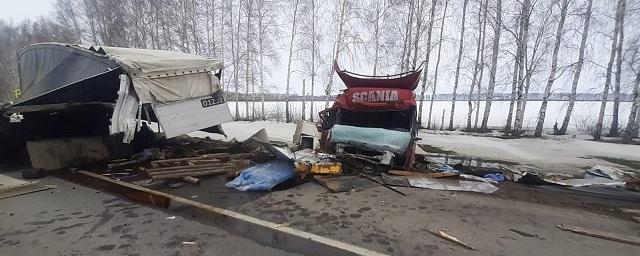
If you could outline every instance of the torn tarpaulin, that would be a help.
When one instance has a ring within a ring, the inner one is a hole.
[[[226,184],[226,187],[233,188],[242,191],[261,191],[270,190],[279,184],[293,178],[297,175],[291,162],[280,160],[274,160],[264,163],[255,165],[242,171],[239,176]]]

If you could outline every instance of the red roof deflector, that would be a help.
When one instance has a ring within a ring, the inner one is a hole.
[[[421,72],[421,70],[411,71],[398,74],[382,76],[370,76],[349,72],[345,70],[341,70],[337,62],[335,60],[334,63],[333,68],[344,83],[347,88],[365,87],[372,88],[393,88],[415,90],[418,84]]]

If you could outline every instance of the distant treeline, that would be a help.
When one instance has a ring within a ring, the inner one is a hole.
[[[578,93],[576,96],[576,101],[601,101],[603,96],[599,93]],[[286,101],[286,95],[278,93],[266,93],[264,97],[264,101]],[[569,101],[571,93],[555,93],[550,95],[548,101]],[[503,93],[495,93],[493,100],[496,101],[511,101],[511,94]],[[453,98],[453,94],[436,94],[433,101],[451,101]],[[527,97],[529,101],[542,101],[544,94],[542,93],[529,93]],[[254,94],[248,93],[250,94],[238,93],[238,101],[252,101],[254,97]],[[620,102],[632,102],[634,96],[631,94],[620,94]],[[295,94],[290,94],[288,98],[291,101],[301,101],[303,100],[303,96]],[[469,94],[459,94],[455,97],[457,101],[465,101],[469,100]],[[235,101],[235,92],[226,92],[226,97],[227,101]],[[314,101],[325,101],[326,97],[325,95],[317,95],[313,97]],[[261,94],[256,93],[255,96],[256,101],[262,101]],[[485,94],[481,94],[479,100],[483,101],[486,99]],[[330,101],[335,100],[336,95],[332,95],[328,97]],[[478,100],[478,95],[472,95],[472,100],[474,101]],[[308,95],[304,99],[305,100],[310,101],[312,97]],[[425,95],[424,101],[430,100],[429,95]],[[416,95],[416,99],[420,100],[420,95]],[[613,101],[613,99],[609,97],[608,101]]]

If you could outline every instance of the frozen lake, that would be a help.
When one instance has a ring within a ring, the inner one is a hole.
[[[596,121],[601,102],[594,102],[578,101],[575,105],[569,129],[575,130],[577,123],[586,120]],[[568,103],[567,101],[550,101],[547,108],[547,113],[545,119],[545,128],[552,128],[555,122],[561,124],[565,114]],[[504,126],[509,108],[509,101],[496,101],[492,103],[492,109],[489,121],[489,126]],[[448,125],[451,108],[451,101],[435,101],[433,106],[432,121],[439,127],[441,123],[443,112],[445,116],[445,127]],[[531,101],[527,102],[524,119],[524,126],[530,128],[535,128],[536,121],[541,101]],[[265,112],[268,118],[273,119],[278,116],[284,116],[285,102],[281,101],[267,101],[265,104]],[[457,101],[454,119],[454,125],[458,127],[465,127],[466,123],[468,107],[467,101]],[[626,124],[631,106],[631,102],[621,102],[619,112],[620,124]],[[290,104],[292,114],[297,118],[301,117],[302,105],[302,101],[292,101]],[[613,102],[608,102],[605,116],[605,127],[610,122],[611,118]],[[429,102],[425,101],[423,106],[422,121],[426,126],[429,107]],[[314,102],[314,110],[317,118],[317,112],[325,108],[325,101],[317,102]],[[245,112],[245,102],[238,102],[240,117],[246,117]],[[235,114],[236,103],[230,98],[228,102],[232,114]],[[310,108],[311,103],[306,101],[306,119],[309,119],[311,112]],[[261,102],[256,102],[255,106],[256,116],[260,115],[261,111]],[[481,101],[479,126],[481,122],[482,116],[484,109],[484,102]],[[252,107],[252,103],[249,101],[249,116],[251,116]],[[475,119],[475,111],[473,117]]]

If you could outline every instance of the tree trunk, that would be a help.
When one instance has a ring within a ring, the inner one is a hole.
[[[426,0],[416,0],[417,7],[414,9],[417,9],[417,14],[415,14],[415,24],[416,22],[415,34],[413,37],[414,42],[413,43],[413,54],[412,65],[410,68],[411,70],[415,70],[417,66],[418,56],[418,52],[419,42],[421,37],[422,25],[422,15],[424,7],[424,1]]]
[[[478,81],[476,86],[477,88],[477,93],[476,104],[474,125],[474,129],[478,130],[478,125],[480,112],[481,94],[481,86],[482,84],[485,65],[485,50],[486,34],[488,5],[489,1],[488,0],[484,2],[483,13],[483,19],[482,40],[481,53],[480,60],[479,75]]]
[[[602,96],[600,109],[596,125],[595,131],[593,135],[594,140],[600,140],[602,135],[602,129],[604,116],[606,108],[606,104],[608,99],[608,95],[611,83],[611,79],[612,71],[616,53],[618,35],[620,27],[620,18],[621,2],[625,0],[618,0],[618,4],[616,6],[616,10],[615,25],[613,33],[612,47],[608,64],[606,71],[606,77]]]
[[[523,118],[526,93],[525,86],[525,82],[529,81],[530,73],[528,69],[523,77],[523,74],[526,64],[525,60],[527,56],[529,32],[531,7],[531,0],[524,0],[522,6],[522,10],[520,22],[520,27],[522,30],[521,38],[519,45],[520,49],[519,64],[519,69],[518,76],[519,78],[517,91],[516,112],[514,124],[514,128],[512,134],[516,136],[520,136]]]
[[[314,109],[314,105],[315,71],[315,66],[316,44],[316,33],[315,26],[317,14],[316,13],[316,9],[315,0],[311,0],[312,8],[312,38],[311,45],[312,43],[311,50],[311,94],[310,92],[311,97],[310,102],[311,100],[310,112],[311,110],[310,117],[310,121],[314,123],[314,116],[315,114]]]
[[[629,116],[629,117],[623,138],[623,140],[626,144],[632,142],[634,136],[638,134],[638,121],[637,119],[640,106],[640,67],[637,72],[634,84],[633,96],[634,94],[633,102]]]
[[[624,41],[624,25],[626,5],[626,0],[622,0],[618,3],[620,3],[619,25],[617,53],[617,57],[615,79],[613,98],[614,103],[613,106],[612,121],[610,129],[608,136],[613,137],[619,137],[619,122],[618,118],[619,116],[620,94],[620,89],[623,57],[622,53]]]
[[[484,38],[483,31],[483,27],[485,23],[482,22],[483,18],[482,11],[478,11],[478,28],[479,36],[477,40],[476,49],[476,54],[474,64],[472,83],[471,82],[468,98],[468,103],[467,124],[466,128],[469,132],[472,128],[472,124],[473,104],[473,96],[475,84],[477,83],[477,78],[479,66],[479,61],[480,55],[481,49],[482,51],[481,45]],[[483,4],[483,0],[480,0],[479,5],[482,9]],[[477,95],[478,98],[481,95]]]
[[[377,76],[377,70],[379,58],[379,48],[380,44],[379,43],[380,35],[379,30],[380,10],[380,5],[379,1],[376,1],[376,11],[375,15],[376,15],[375,19],[374,30],[374,49],[373,70],[373,76]]]
[[[438,71],[439,65],[441,58],[441,53],[442,45],[444,42],[443,38],[444,24],[446,18],[446,14],[448,5],[448,1],[445,1],[445,4],[443,14],[443,18],[441,24],[439,39],[437,60],[436,63],[434,76],[434,80],[432,88],[432,92],[430,100],[430,107],[429,109],[427,129],[431,129],[431,119],[434,101],[437,85]]]
[[[550,73],[547,82],[544,92],[543,99],[539,112],[538,117],[536,128],[534,133],[534,137],[541,137],[542,135],[544,124],[547,106],[553,84],[556,78],[557,66],[558,55],[563,34],[563,29],[567,11],[568,7],[568,0],[561,0],[561,4],[560,19],[558,24],[554,47],[552,55],[552,60]]]
[[[240,19],[240,5],[238,8],[238,21],[236,27],[237,27],[235,35],[233,32],[233,11],[230,12],[231,16],[230,19],[231,19],[232,39],[231,37],[232,45],[233,61],[234,71],[234,75],[235,109],[235,118],[238,119],[240,118],[239,109],[239,90],[238,92],[239,84],[239,77],[238,79],[239,73],[239,41]],[[233,7],[233,5],[230,6]],[[234,39],[235,36],[235,41]]]
[[[463,55],[465,25],[466,13],[466,9],[468,0],[464,0],[463,5],[462,21],[459,45],[458,56],[456,67],[454,83],[452,102],[451,110],[450,115],[449,125],[448,129],[453,131],[453,126],[455,111],[455,107],[457,96],[457,91],[459,80],[460,67]]]
[[[515,104],[515,101],[517,97],[517,87],[519,76],[518,78],[519,67],[520,67],[518,59],[519,59],[520,50],[518,48],[516,56],[514,59],[514,67],[512,79],[512,84],[511,91],[510,102],[506,123],[503,132],[508,133],[510,133],[512,128],[513,116],[513,112]]]
[[[579,51],[579,55],[578,60],[576,64],[576,69],[574,73],[571,92],[567,109],[562,125],[558,132],[559,135],[565,135],[567,130],[575,103],[577,91],[577,87],[580,77],[584,60],[585,51],[589,28],[591,15],[592,11],[592,4],[593,0],[588,0],[586,10],[581,41]]]
[[[304,78],[302,81],[302,108],[301,106],[302,111],[301,118],[303,121],[306,120],[306,82]]]
[[[516,45],[517,45],[516,54],[514,60],[514,67],[512,79],[512,83],[510,101],[505,127],[503,129],[503,133],[511,133],[513,120],[514,109],[515,103],[517,99],[518,93],[518,85],[521,78],[522,80],[522,69],[523,65],[521,56],[522,54],[522,46],[521,46],[524,29],[520,21],[517,25],[517,29],[518,33],[515,35]]]
[[[408,13],[403,42],[403,49],[401,59],[401,65],[400,72],[404,72],[407,68],[409,60],[411,53],[411,40],[413,20],[414,6],[414,0],[409,0]]]
[[[298,6],[299,0],[294,0],[294,9],[292,25],[290,41],[289,54],[287,69],[286,85],[285,100],[286,105],[285,106],[285,119],[287,123],[291,122],[291,118],[289,106],[290,81],[291,72],[291,68],[293,53],[293,46],[295,38],[296,30],[297,16]]]
[[[496,81],[497,61],[499,50],[499,44],[501,29],[502,19],[502,0],[496,0],[496,13],[494,29],[494,34],[492,50],[491,69],[490,68],[489,83],[487,89],[487,93],[485,106],[483,118],[481,128],[482,131],[488,131],[488,123],[495,86]]]
[[[422,73],[421,89],[420,96],[420,101],[418,109],[418,123],[422,126],[422,115],[424,99],[425,93],[427,89],[426,82],[427,84],[427,78],[429,65],[431,46],[431,41],[433,24],[435,20],[435,8],[438,0],[432,0],[431,6],[431,10],[429,24],[427,31],[427,37],[425,59],[425,64]]]
[[[340,16],[338,22],[338,32],[336,36],[336,41],[334,42],[333,55],[333,61],[337,61],[340,53],[343,34],[343,28],[344,28],[347,0],[342,0],[340,11]],[[329,99],[332,91],[333,79],[333,63],[331,63],[329,71],[329,81],[325,89],[325,108],[329,108]]]
[[[250,65],[251,65],[251,58],[250,60],[251,52],[251,29],[252,5],[252,0],[248,0],[247,5],[247,13],[246,36],[246,42],[245,65],[245,106],[245,117],[249,120],[249,91],[250,85],[252,78],[251,73],[252,73]],[[255,97],[254,100],[255,103]]]

